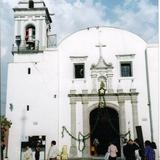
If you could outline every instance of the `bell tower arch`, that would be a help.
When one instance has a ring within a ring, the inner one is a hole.
[[[23,54],[23,53],[27,54],[27,53],[31,54],[36,53],[43,52],[44,49],[48,47],[48,40],[50,35],[52,19],[48,9],[43,1],[31,0],[22,0],[18,3],[18,7],[13,8],[14,14],[15,28],[14,35],[14,41],[12,53],[15,54]]]
[[[69,95],[68,93],[69,98],[70,96],[71,112],[71,134],[76,137],[76,104],[77,102],[81,102],[82,106],[82,113],[83,135],[88,135],[88,133],[91,133],[90,128],[90,114],[99,107],[103,110],[104,108],[104,114],[105,116],[105,112],[110,112],[109,116],[110,115],[115,114],[117,118],[116,119],[117,122],[115,126],[113,122],[112,123],[112,127],[115,128],[116,134],[118,135],[117,138],[116,139],[120,139],[116,142],[121,141],[118,143],[119,149],[119,156],[120,154],[123,158],[123,149],[122,151],[123,145],[123,138],[127,136],[131,137],[136,138],[135,129],[136,126],[138,126],[137,101],[138,92],[131,90],[129,91],[131,92],[125,92],[117,90],[117,92],[113,93],[106,93],[104,97],[105,99],[105,105],[101,106],[99,106],[99,102],[100,100],[98,95],[93,93],[88,93],[88,90],[82,90],[82,94],[80,93],[76,94],[76,90],[71,90]],[[130,102],[130,106],[127,107],[131,107],[132,115],[129,119],[132,121],[132,125],[133,125],[132,129],[127,128],[126,119],[126,101]],[[86,139],[85,144],[85,148],[82,154],[84,156],[89,156],[91,152],[90,153],[91,145],[90,137]],[[70,154],[75,156],[77,153],[76,148],[77,150],[77,145],[73,139],[71,139],[71,150]],[[104,154],[104,150],[100,150],[99,155]],[[113,138],[110,139],[105,141],[112,141]],[[113,118],[114,120],[114,116],[112,116],[111,119]],[[119,138],[118,137],[119,135],[121,137]],[[119,128],[117,127],[116,126],[119,126]],[[104,129],[99,129],[102,130]],[[102,118],[103,119],[103,115]]]

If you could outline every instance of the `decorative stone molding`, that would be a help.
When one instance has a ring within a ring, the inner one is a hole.
[[[134,62],[135,54],[119,54],[121,55],[116,55],[117,61],[117,69],[119,72],[119,78],[122,79],[129,79],[133,80],[133,74],[132,77],[122,77],[121,74],[121,65],[119,65],[123,62],[124,64],[124,62],[128,62],[131,63],[133,69],[134,67]]]
[[[76,94],[76,90],[70,90],[70,94]]]
[[[89,132],[89,121],[88,116],[89,116],[87,111],[88,107],[88,103],[83,103],[83,135],[87,135]],[[89,147],[90,149],[89,144],[90,142],[88,138],[86,141],[86,146],[82,153],[83,157],[88,157],[90,152],[90,151]]]
[[[116,55],[117,59],[120,60],[129,60],[134,58],[135,56],[135,54],[119,54],[121,55]]]
[[[94,63],[91,67],[91,71],[92,85],[92,93],[96,93],[94,92],[99,89],[96,87],[99,87],[100,84],[98,84],[102,81],[104,82],[105,86],[105,87],[107,90],[108,93],[110,91],[111,92],[113,91],[112,87],[112,83],[113,71],[112,73],[113,67],[111,63],[109,63],[107,64],[103,58],[104,57],[99,57],[98,63],[95,65]]]
[[[136,89],[132,88],[134,89],[130,89],[131,94],[132,93],[136,93]]]
[[[74,98],[70,98],[70,102],[71,106],[72,104],[76,104],[76,99]]]
[[[137,102],[138,104],[137,98],[137,94],[135,94],[136,92],[135,91],[137,90],[132,90],[134,89],[130,90],[131,92],[131,98],[132,110],[133,126],[134,138],[137,138],[136,127],[137,126],[139,125],[138,120],[138,109]]]
[[[70,100],[70,104],[76,104],[76,101],[74,97],[71,97]],[[70,94],[75,95],[76,95],[76,90],[70,90]]]
[[[83,63],[87,60],[88,56],[70,56],[71,61],[74,63]]]
[[[71,133],[75,138],[76,136],[76,103],[71,103]],[[77,156],[77,149],[76,142],[72,137],[71,139],[71,143],[70,152],[70,156],[73,157]]]
[[[132,116],[133,120],[133,129],[134,135],[134,139],[137,138],[136,127],[137,126],[139,125],[138,120],[138,112],[137,103],[132,103],[132,114],[133,118]]]
[[[124,103],[125,101],[125,96],[122,94],[118,94],[117,99],[119,104],[120,103]],[[123,93],[123,90],[121,89],[116,91],[118,92],[116,93]]]
[[[88,90],[82,90],[82,94],[88,94]]]
[[[131,103],[134,104],[132,103],[137,103],[138,102],[137,99],[137,95],[131,94]]]
[[[77,157],[77,146],[70,146],[70,150],[69,155],[71,157]]]
[[[82,155],[83,159],[85,156],[86,158],[90,157],[90,146],[88,145],[88,141],[84,151],[83,150]]]
[[[137,98],[138,94],[135,89],[130,92],[124,92],[122,88],[115,93],[106,93],[105,98],[106,102],[106,106],[112,108],[117,111],[119,115],[119,119],[120,133],[122,135],[126,133],[127,132],[126,123],[125,103],[125,101],[129,101],[132,102],[132,111],[134,134],[135,139],[136,137],[135,128],[138,124],[137,102]],[[74,112],[76,108],[76,102],[81,102],[83,110],[83,133],[84,135],[88,133],[89,133],[89,115],[91,111],[98,107],[98,103],[99,99],[98,94],[88,93],[88,90],[82,90],[82,93],[76,93],[76,91],[75,90],[71,90],[69,95],[67,96],[70,98],[71,104],[71,108],[72,112],[71,116],[73,116],[71,121],[72,121],[71,127],[72,125],[72,132],[74,136],[76,132],[76,128],[75,115],[73,115],[77,113]],[[76,143],[71,140],[71,143],[70,154],[73,158],[77,153],[77,150]],[[86,147],[82,154],[84,158],[90,155],[90,142],[88,139],[86,142]],[[89,106],[90,102],[94,102],[94,104],[90,105]],[[123,151],[121,148],[121,153],[123,156]],[[123,146],[123,144],[120,145]]]
[[[117,89],[117,93],[123,93],[123,89]]]
[[[89,102],[88,103],[88,98],[85,96],[83,96],[82,99],[82,104],[88,104]],[[88,90],[82,90],[82,94],[86,94],[84,95],[88,94]]]

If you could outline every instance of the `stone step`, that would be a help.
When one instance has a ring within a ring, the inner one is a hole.
[[[86,157],[84,158],[80,157],[82,158],[78,157],[73,157],[75,158],[70,158],[67,160],[104,160],[104,157]],[[117,157],[117,160],[125,160],[123,158],[119,157]]]
[[[104,158],[70,158],[67,160],[104,160]]]

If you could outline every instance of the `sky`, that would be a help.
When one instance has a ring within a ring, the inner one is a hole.
[[[134,33],[138,35],[148,43],[158,43],[158,0],[44,0],[50,12],[56,14],[52,18],[52,33],[57,34],[58,41],[60,41],[66,36],[74,32],[84,28],[95,26],[107,26],[119,28],[127,30]],[[1,36],[1,97],[1,111],[3,115],[5,112],[6,95],[7,73],[7,64],[13,61],[13,57],[11,53],[12,46],[13,42],[14,32],[14,14],[12,8],[18,5],[19,0],[1,0],[0,2],[1,10],[0,8]]]

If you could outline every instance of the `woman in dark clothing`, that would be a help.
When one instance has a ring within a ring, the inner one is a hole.
[[[145,156],[146,160],[155,160],[155,152],[153,148],[151,146],[151,142],[148,140],[146,140],[145,143]]]
[[[35,149],[35,160],[39,160],[40,156],[40,148],[38,144]]]
[[[123,152],[126,159],[127,160],[136,160],[135,154],[135,150],[139,149],[139,147],[135,142],[130,139],[127,143],[123,148]]]
[[[138,152],[140,157],[141,157],[141,160],[144,160],[144,144],[141,142],[140,142],[138,138],[133,141],[136,142],[138,144],[139,148]]]
[[[3,153],[5,148],[5,144],[2,143],[3,142],[5,141],[2,141],[1,143],[1,160],[5,159],[4,158],[4,154]]]

